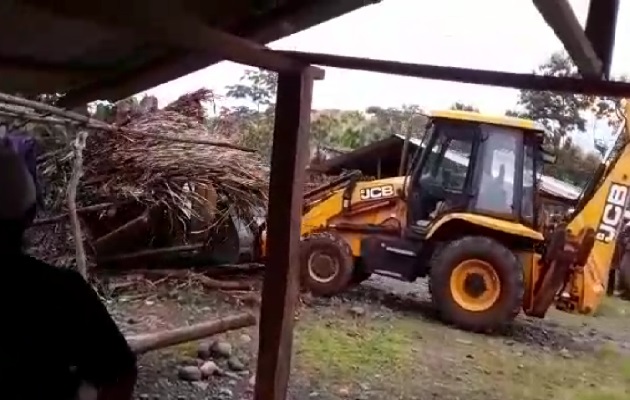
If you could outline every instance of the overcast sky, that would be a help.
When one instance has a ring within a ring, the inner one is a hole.
[[[384,0],[379,4],[368,6],[354,12],[270,44],[273,49],[298,50],[377,58],[417,63],[465,67],[513,72],[529,72],[562,46],[530,0],[447,0],[433,1],[407,0]],[[327,68],[325,80],[315,84],[313,108],[364,109],[372,105],[385,106],[399,106],[403,104],[418,104],[427,110],[445,108],[457,101],[476,105],[482,112],[500,113],[515,106],[517,90],[437,81]],[[154,88],[147,92],[157,96],[162,105],[185,93],[204,86],[221,92],[225,85],[236,83],[247,67],[237,64],[224,62]],[[613,75],[630,74],[630,0],[621,1],[612,71]],[[599,126],[594,126],[595,133],[583,134],[576,138],[583,147],[592,148],[593,136],[600,139],[604,134]],[[589,0],[571,0],[572,5],[579,20],[584,24]]]

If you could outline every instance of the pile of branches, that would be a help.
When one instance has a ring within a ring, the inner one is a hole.
[[[216,192],[221,204],[228,206],[242,218],[251,219],[253,209],[267,206],[268,169],[257,155],[234,146],[224,137],[219,137],[210,130],[206,121],[204,102],[213,100],[213,93],[205,88],[196,92],[185,95],[163,109],[158,109],[154,98],[144,98],[137,107],[125,106],[126,117],[121,117],[119,110],[114,109],[116,122],[122,129],[117,133],[107,132],[92,133],[88,138],[84,160],[85,173],[82,197],[90,199],[81,203],[118,202],[135,201],[149,207],[156,205],[165,207],[179,215],[184,214],[189,215],[196,203],[206,204],[196,191],[210,185]],[[167,135],[184,141],[168,141],[151,137],[151,135]],[[221,147],[203,144],[201,139],[226,144]]]

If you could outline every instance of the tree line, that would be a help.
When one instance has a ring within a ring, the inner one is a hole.
[[[585,152],[572,141],[571,134],[587,134],[589,121],[600,121],[612,127],[620,123],[619,116],[615,111],[619,108],[619,99],[614,99],[559,93],[521,90],[515,108],[505,111],[506,115],[533,119],[542,124],[548,131],[548,144],[556,150],[557,160],[555,164],[545,166],[545,173],[580,186],[584,185],[600,162],[607,148],[603,142],[595,141],[595,152]],[[426,120],[419,105],[405,104],[398,107],[371,106],[364,110],[313,110],[311,118],[311,148],[329,147],[352,150],[393,134],[410,134],[417,137],[423,133]],[[277,89],[277,75],[273,72],[252,69],[246,71],[238,83],[226,87],[225,97],[232,100],[241,100],[245,105],[224,107],[210,123],[219,126],[228,123],[231,130],[237,132],[243,144],[257,149],[266,157],[270,157],[275,98]],[[549,59],[535,69],[535,74],[562,77],[578,76],[577,69],[566,53],[558,52],[551,55]],[[476,105],[454,102],[451,109],[480,112]],[[625,80],[629,78],[621,76],[616,79]]]

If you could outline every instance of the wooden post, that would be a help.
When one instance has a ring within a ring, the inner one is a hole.
[[[280,73],[279,76],[273,141],[269,195],[270,195],[267,228],[267,254],[266,269],[262,292],[258,357],[254,400],[285,400],[290,371],[295,305],[298,299],[299,285],[299,251],[302,197],[307,158],[313,78],[308,69],[301,73]]]

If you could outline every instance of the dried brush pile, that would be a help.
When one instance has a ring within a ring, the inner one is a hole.
[[[213,100],[211,91],[203,89],[183,96],[163,109],[146,107],[128,112],[129,118],[116,118],[124,130],[116,134],[108,132],[93,134],[89,137],[85,151],[83,197],[89,199],[89,203],[104,202],[118,202],[132,200],[148,206],[161,205],[178,214],[189,214],[192,205],[202,200],[189,187],[200,188],[210,185],[216,190],[221,204],[232,209],[243,218],[249,219],[253,208],[266,207],[268,183],[268,169],[256,154],[239,150],[202,144],[161,140],[146,137],[143,133],[167,135],[180,138],[189,138],[229,143],[228,139],[215,134],[207,127],[204,103]]]

